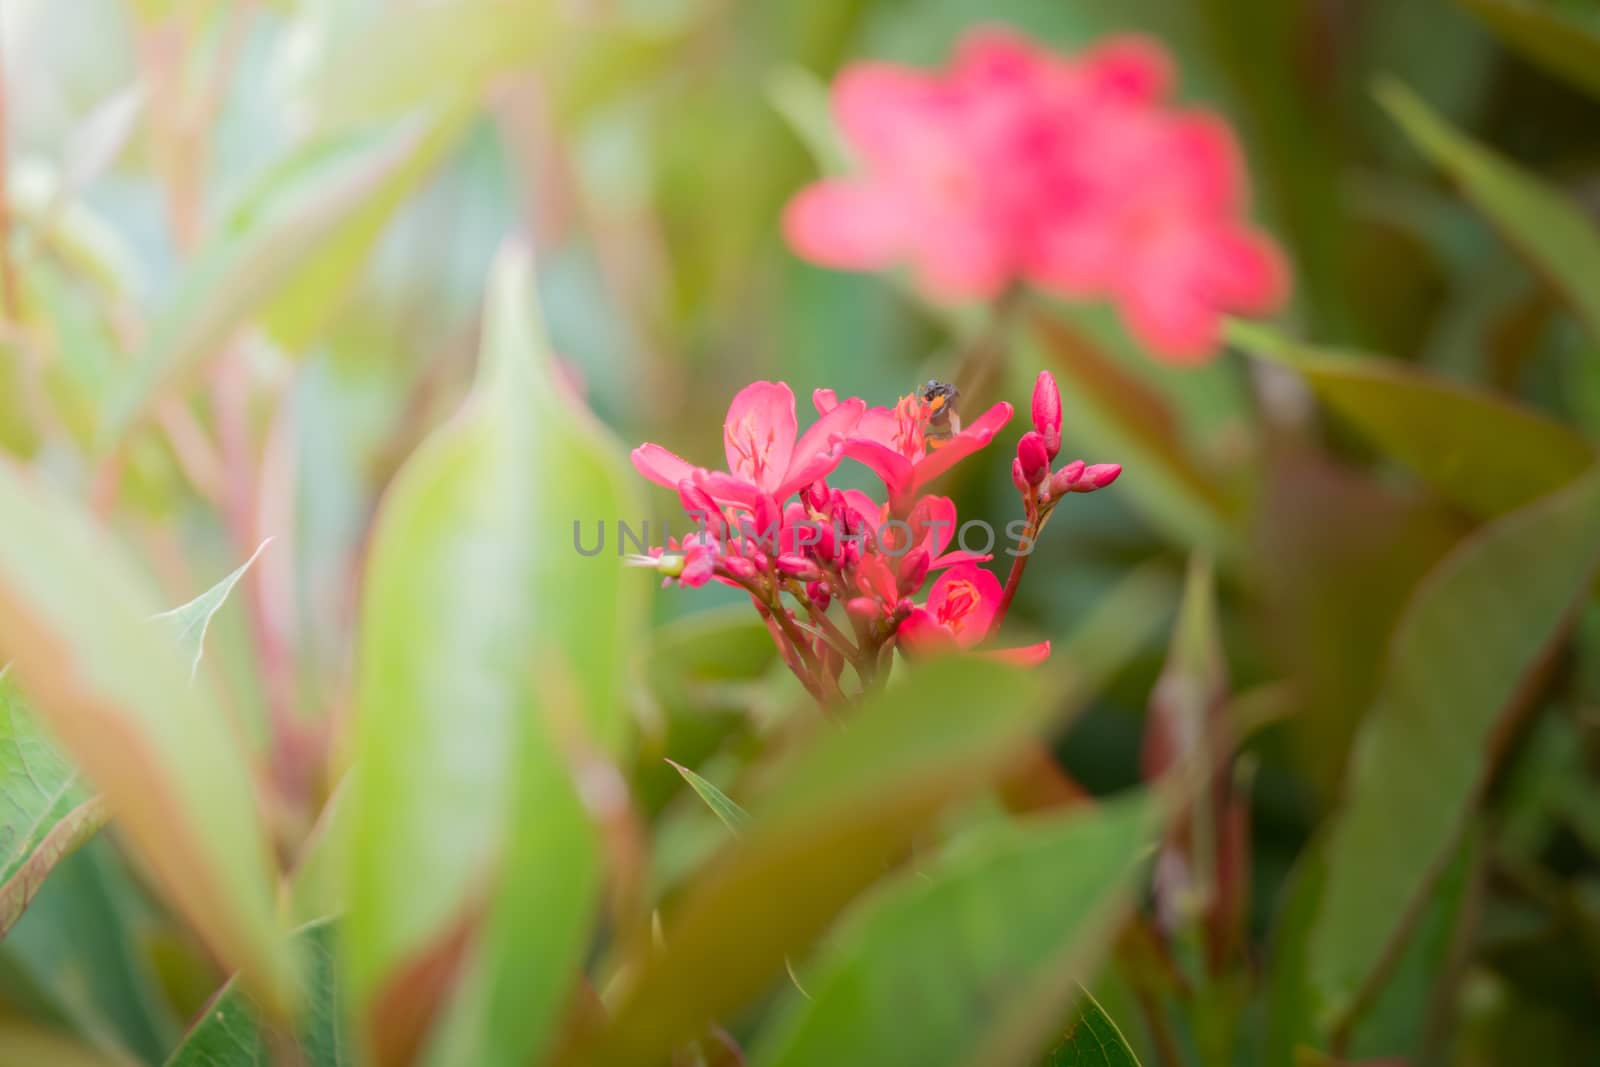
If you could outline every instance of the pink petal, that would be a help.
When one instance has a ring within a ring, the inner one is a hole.
[[[753,510],[765,494],[762,488],[743,478],[723,472],[699,471],[694,478],[695,484],[706,491],[714,500],[720,503],[737,505]]]
[[[931,300],[952,303],[996,298],[1012,278],[1018,266],[1013,255],[1008,233],[991,220],[975,217],[969,213],[962,217],[941,213],[939,217],[923,219],[917,223],[913,250],[918,286]]]
[[[867,529],[876,537],[884,516],[883,506],[878,504],[866,493],[860,490],[848,489],[841,492],[848,506],[861,520]]]
[[[979,564],[989,562],[995,557],[991,554],[984,554],[958,549],[936,557],[930,565],[930,570],[939,570],[967,563]]]
[[[840,403],[835,391],[831,389],[820,388],[813,391],[813,403],[818,415],[825,415]]]
[[[871,469],[883,482],[889,494],[892,505],[903,498],[912,491],[913,477],[913,467],[911,462],[894,450],[876,442],[856,437],[846,444],[845,454]]]
[[[1167,49],[1158,41],[1149,37],[1131,34],[1105,39],[1081,57],[1085,76],[1092,90],[1099,96],[1112,98],[1131,103],[1157,103],[1170,91],[1174,78],[1173,64]]]
[[[987,637],[1003,594],[1002,586],[993,573],[974,564],[966,563],[945,571],[935,583],[928,597],[928,609],[952,631],[958,643],[965,647],[979,643]],[[969,594],[974,598],[967,604],[952,603],[952,598],[959,594]]]
[[[914,489],[927,484],[951,468],[959,461],[987,445],[998,431],[1008,423],[1013,414],[1013,407],[1008,402],[1000,402],[988,410],[970,425],[918,461],[915,466]]]
[[[660,485],[675,490],[683,480],[691,480],[699,468],[659,445],[646,443],[633,450],[630,457],[636,469],[646,478]]]
[[[803,189],[786,206],[782,222],[784,235],[791,248],[802,258],[827,267],[846,270],[871,270],[889,266],[904,253],[909,224],[904,198],[893,196],[879,186],[827,179]]]
[[[919,499],[907,518],[913,530],[912,544],[927,546],[931,556],[938,557],[956,536],[957,508],[950,498],[930,495]]]
[[[913,610],[899,625],[896,631],[897,643],[908,658],[925,658],[957,652],[960,648],[951,632],[940,624],[926,608],[919,607]]]
[[[795,397],[787,384],[758,380],[747,386],[736,395],[730,405],[724,428],[724,442],[729,471],[771,492],[776,489],[788,468],[797,433]]]
[[[1033,667],[1044,663],[1049,655],[1051,647],[1049,640],[1032,645],[1003,649],[981,651],[977,654],[986,658],[1022,667]]]
[[[927,141],[947,138],[948,119],[955,99],[935,75],[888,63],[864,62],[847,67],[833,84],[833,108],[842,132],[870,169],[901,169],[914,164]]]
[[[1155,355],[1171,363],[1190,364],[1205,362],[1215,354],[1221,338],[1221,316],[1217,309],[1207,303],[1192,285],[1173,284],[1175,280],[1164,272],[1152,272],[1132,283],[1122,294],[1120,306],[1132,334]]]
[[[834,407],[816,422],[799,438],[792,453],[791,466],[775,493],[780,499],[816,480],[825,477],[837,467],[843,456],[846,439],[855,429],[866,406],[863,400],[852,398]]]
[[[1270,314],[1281,307],[1288,294],[1288,270],[1282,254],[1272,242],[1263,236],[1242,227],[1220,226],[1207,235],[1205,253],[1200,270],[1205,291],[1222,310],[1253,314]]]

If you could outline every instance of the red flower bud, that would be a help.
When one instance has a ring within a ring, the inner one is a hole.
[[[832,597],[829,587],[823,581],[812,581],[807,584],[806,589],[807,596],[812,605],[819,611],[826,611],[831,603]]]
[[[1050,494],[1053,498],[1057,498],[1073,490],[1077,483],[1083,476],[1085,469],[1085,464],[1080,460],[1075,460],[1054,473],[1050,481]]]
[[[830,498],[829,490],[825,481],[820,480],[807,485],[802,491],[802,500],[808,508],[814,512],[825,513],[828,509]]]
[[[1085,467],[1082,476],[1075,484],[1073,490],[1077,492],[1090,492],[1108,486],[1120,476],[1123,468],[1118,464],[1099,464]]]
[[[1021,476],[1029,486],[1037,486],[1050,475],[1050,455],[1042,435],[1036,431],[1027,431],[1018,442],[1017,459]]]
[[[754,577],[757,573],[758,568],[755,562],[743,556],[726,556],[723,560],[723,566],[731,576],[739,579],[748,580]]]
[[[903,597],[912,595],[921,587],[927,576],[931,563],[931,557],[927,547],[919,547],[908,554],[900,563],[898,577],[898,592]]]
[[[876,619],[881,612],[876,598],[863,596],[850,599],[845,604],[846,612],[852,617],[862,622],[870,622]]]
[[[1024,473],[1024,469],[1020,458],[1013,458],[1012,473],[1013,482],[1019,492],[1025,495],[1030,491],[1030,485]]]
[[[1042,437],[1049,459],[1053,460],[1059,452],[1062,411],[1060,393],[1054,378],[1048,370],[1042,370],[1037,378],[1032,399],[1032,419],[1036,430]]]

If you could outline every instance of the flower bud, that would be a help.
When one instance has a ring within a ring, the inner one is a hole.
[[[806,593],[809,601],[818,611],[826,611],[831,603],[832,597],[831,592],[827,584],[821,581],[811,581],[806,586]]]
[[[819,578],[822,574],[815,563],[803,557],[791,555],[782,555],[777,558],[777,568],[781,573],[806,581],[811,581]]]
[[[1108,486],[1120,476],[1123,468],[1118,464],[1096,464],[1085,468],[1081,478],[1073,485],[1073,492],[1090,492]]]
[[[1072,491],[1085,472],[1085,464],[1080,460],[1075,460],[1060,469],[1051,477],[1049,487],[1051,498],[1058,498]]]
[[[740,580],[748,580],[754,577],[758,571],[756,563],[746,557],[729,555],[723,559],[723,566],[730,575]]]
[[[1040,434],[1049,459],[1053,460],[1059,452],[1062,413],[1060,393],[1054,378],[1048,370],[1042,370],[1037,378],[1032,399],[1032,418],[1035,429]]]
[[[931,563],[931,556],[926,546],[911,551],[900,563],[897,586],[899,594],[903,597],[912,595],[920,589],[927,576]]]
[[[808,484],[801,490],[801,500],[811,511],[819,513],[826,513],[829,507],[830,495],[828,487],[824,480],[819,480]]]
[[[1030,489],[1030,485],[1025,475],[1022,463],[1020,458],[1013,458],[1012,473],[1013,483],[1020,493],[1026,495]]]
[[[876,620],[880,613],[878,601],[872,597],[861,596],[850,599],[845,604],[846,612],[853,618],[864,623]]]
[[[1017,452],[1017,464],[1018,470],[1014,470],[1014,479],[1018,473],[1028,486],[1039,486],[1050,474],[1050,455],[1042,435],[1036,431],[1028,431],[1019,440]]]

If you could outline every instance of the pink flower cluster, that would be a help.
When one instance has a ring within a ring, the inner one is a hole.
[[[967,35],[948,70],[935,73],[870,61],[847,68],[833,87],[835,118],[860,167],[859,174],[814,183],[790,202],[783,222],[788,241],[801,257],[839,269],[873,270],[908,262],[924,292],[935,300],[992,299],[1019,281],[1071,298],[1112,299],[1133,334],[1153,352],[1174,362],[1200,361],[1217,351],[1224,314],[1270,314],[1285,300],[1288,275],[1273,243],[1242,220],[1249,196],[1239,150],[1230,129],[1213,114],[1169,106],[1173,65],[1159,43],[1136,37],[1111,39],[1078,56],[1058,56],[1011,32],[988,28]]]
[[[888,409],[820,390],[813,397],[819,417],[802,435],[798,429],[794,394],[786,384],[760,381],[735,396],[723,425],[727,470],[701,468],[653,443],[633,451],[632,462],[646,478],[676,491],[696,530],[633,560],[689,588],[715,580],[747,591],[790,668],[819,700],[832,703],[844,697],[844,667],[851,666],[860,692],[880,681],[896,648],[911,658],[986,645],[1000,625],[1008,599],[995,575],[982,567],[993,555],[950,548],[959,528],[954,501],[922,491],[936,477],[989,443],[1013,416],[1010,403],[997,403],[966,426],[925,393],[913,393]],[[826,479],[847,456],[874,470],[885,486],[883,500],[863,491],[831,488]],[[1086,491],[1110,483],[1120,468],[1077,465],[1078,478],[1066,491]],[[1050,651],[1048,642],[984,653],[1020,663],[1040,663]],[[1060,401],[1056,395],[1053,437],[1059,447]],[[1040,399],[1035,396],[1035,423],[1039,425]]]

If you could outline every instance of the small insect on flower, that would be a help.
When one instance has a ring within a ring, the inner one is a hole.
[[[931,378],[920,390],[920,398],[926,407],[926,423],[924,429],[924,439],[929,449],[935,449],[961,431],[961,423],[957,403],[960,393],[956,386]]]

